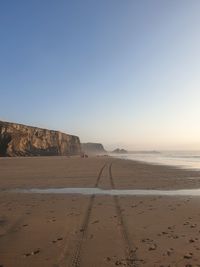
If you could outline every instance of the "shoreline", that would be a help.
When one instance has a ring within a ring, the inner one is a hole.
[[[172,158],[169,157],[167,161],[166,158],[159,158],[159,160],[154,159],[156,160],[143,159],[146,155],[150,155],[144,153],[142,159],[135,158],[131,158],[131,155],[138,155],[136,154],[135,154],[128,153],[124,155],[115,155],[112,157],[125,160],[129,160],[133,161],[140,162],[152,165],[166,166],[186,170],[200,171],[200,161],[197,167],[197,164],[195,167],[194,163],[195,165],[194,161],[191,165],[191,162],[187,162],[183,161],[180,165],[180,157],[177,158],[179,158],[178,162],[176,157]],[[171,151],[174,152],[179,152],[177,151]],[[180,153],[184,151],[179,151]],[[183,157],[184,159],[188,157]],[[162,154],[162,152],[161,151],[161,156]],[[163,151],[163,152],[167,152],[165,151]],[[176,164],[173,163],[176,162]],[[200,157],[199,155],[198,158]],[[196,152],[195,150],[194,152]]]
[[[127,159],[120,159],[108,156],[109,157],[90,157],[85,159],[78,157],[59,157],[28,157],[6,158],[1,162],[0,169],[1,173],[0,178],[0,189],[14,189],[20,186],[21,189],[30,188],[49,188],[86,187],[90,188],[94,187],[94,178],[97,174],[99,168],[104,164],[108,165],[112,163],[112,167],[116,185],[116,189],[156,189],[160,190],[165,189],[169,190],[178,189],[196,189],[200,188],[200,171],[188,169],[182,169],[172,166],[151,164],[149,163]],[[109,189],[111,185],[107,182],[100,183],[100,188],[105,189]]]
[[[92,158],[98,159],[99,158],[110,158],[118,160],[135,162],[136,163],[141,163],[146,165],[150,165],[164,167],[168,167],[174,169],[179,169],[187,171],[199,172],[200,174],[200,168],[195,167],[191,167],[182,165],[173,165],[169,163],[153,162],[143,160],[126,158],[115,156],[111,154],[99,155],[95,155],[91,154],[93,155],[89,155],[90,160]],[[33,159],[37,159],[37,160],[50,158],[55,159],[69,159],[74,158],[72,159],[80,158],[80,156],[78,155],[68,155],[66,156],[33,156],[35,157],[29,156],[24,156],[6,157],[0,156],[0,161],[3,160],[15,160],[28,159],[32,160]]]

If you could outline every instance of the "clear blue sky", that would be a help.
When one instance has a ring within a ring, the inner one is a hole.
[[[0,119],[59,130],[78,135],[82,141],[92,141],[103,142],[107,149],[117,146],[134,149],[200,149],[200,5],[200,0],[70,0],[7,0],[0,3]]]

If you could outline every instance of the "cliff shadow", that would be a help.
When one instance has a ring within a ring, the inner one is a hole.
[[[11,140],[11,136],[9,135],[4,136],[0,137],[0,157],[4,157],[7,156],[7,151],[8,145]]]

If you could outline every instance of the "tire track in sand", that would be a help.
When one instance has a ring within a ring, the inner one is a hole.
[[[127,226],[126,226],[120,205],[118,196],[116,195],[117,196],[113,196],[116,211],[119,223],[120,231],[124,242],[125,250],[125,256],[126,266],[135,267],[137,267],[136,248],[134,250],[133,247],[130,236],[129,237]],[[115,189],[115,185],[112,173],[112,162],[109,166],[109,178],[112,190],[113,189]]]
[[[95,198],[95,194],[92,194],[89,199],[89,203],[85,213],[84,219],[80,230],[80,236],[77,242],[76,248],[73,257],[72,255],[71,267],[80,267],[80,256],[83,243],[84,240],[86,236],[89,222]],[[99,184],[103,171],[106,166],[106,164],[104,164],[102,168],[100,170],[95,183],[94,187],[97,188]]]

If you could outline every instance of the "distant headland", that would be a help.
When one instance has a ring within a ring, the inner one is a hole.
[[[124,149],[120,149],[118,148],[114,150],[113,149],[112,153],[119,154],[124,154],[128,153],[128,151]]]
[[[99,155],[103,154],[107,154],[107,151],[106,151],[101,143],[82,143],[81,146],[82,151],[87,154],[95,154]]]

